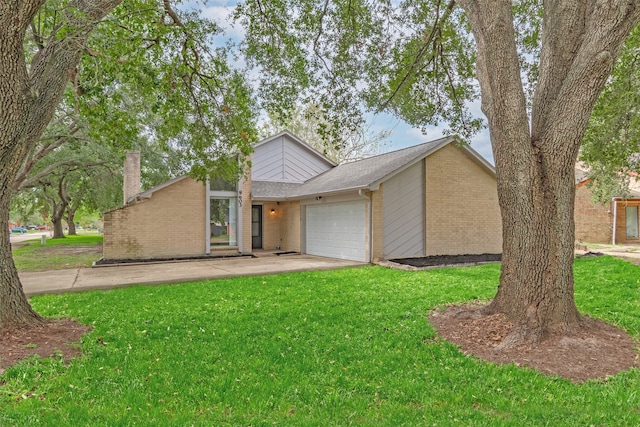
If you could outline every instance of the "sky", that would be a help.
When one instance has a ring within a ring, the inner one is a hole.
[[[374,132],[381,130],[391,130],[391,134],[388,139],[388,143],[383,148],[384,152],[400,149],[437,139],[442,137],[445,126],[426,128],[426,135],[421,129],[413,127],[402,120],[389,114],[378,114],[376,115],[368,115],[370,129]],[[205,7],[201,3],[184,3],[181,7],[199,10],[202,16],[217,22],[225,28],[225,35],[219,39],[221,45],[230,39],[235,42],[241,41],[244,37],[243,29],[240,25],[233,26],[229,18],[233,11],[237,0],[205,0]],[[470,140],[470,146],[492,164],[494,163],[488,129],[484,129]],[[482,117],[486,121],[480,109],[480,103],[477,101],[470,104],[469,108],[474,117]]]
[[[443,132],[445,128],[444,126],[436,127],[431,126],[426,129],[426,134],[423,133],[421,129],[413,127],[400,119],[388,114],[381,114],[373,116],[369,116],[372,130],[392,129],[392,133],[389,138],[389,143],[384,151],[390,151],[404,148],[437,139],[445,136]],[[481,132],[474,136],[470,142],[471,147],[492,164],[494,164],[492,149],[488,129],[482,129]],[[479,103],[473,103],[468,106],[475,117],[482,117],[486,121],[479,107]]]

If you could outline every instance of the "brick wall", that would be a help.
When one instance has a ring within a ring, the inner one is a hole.
[[[498,201],[496,181],[494,177],[454,145],[450,144],[426,158],[426,255],[446,255],[492,253],[502,253],[502,244],[501,218]]]
[[[576,190],[574,210],[575,228],[575,239],[580,242],[595,243],[611,243],[612,237],[613,215],[610,209],[610,205],[605,206],[596,204],[592,201],[592,196],[591,192],[586,185],[579,185]],[[620,217],[617,221],[620,222]],[[624,228],[622,231],[624,235]]]
[[[204,255],[206,238],[205,224],[205,185],[189,178],[185,178],[153,193],[152,198],[104,213],[104,258],[108,260],[121,259],[141,259],[164,258],[176,256],[189,256]]]
[[[262,239],[263,245],[263,249],[268,250],[275,250],[277,246],[281,246],[281,232],[280,225],[283,214],[283,212],[275,202],[265,202],[263,205],[263,234]],[[272,208],[274,211],[273,215],[271,212]]]
[[[280,230],[281,234],[280,243],[282,251],[290,251],[301,252],[301,231],[300,202],[296,201],[292,202],[280,202],[279,209],[281,210],[280,223]]]

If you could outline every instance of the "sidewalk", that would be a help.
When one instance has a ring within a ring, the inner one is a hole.
[[[576,250],[576,255],[582,255],[587,252],[600,253],[612,256],[626,259],[636,264],[640,263],[640,245],[630,244],[619,244],[615,245],[607,244],[589,244],[580,250]]]
[[[40,272],[23,272],[19,274],[25,294],[29,296],[48,293],[56,293],[116,288],[139,284],[149,285],[175,283],[253,275],[264,275],[288,272],[326,270],[367,265],[366,263],[305,255],[286,255],[282,256],[260,257],[255,258],[245,257],[178,262],[109,266],[89,268],[81,268]]]

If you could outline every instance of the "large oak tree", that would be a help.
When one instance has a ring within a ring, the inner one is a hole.
[[[450,0],[410,0],[399,3],[362,0],[342,1],[285,0],[274,2],[247,0],[236,14],[247,29],[245,50],[252,64],[262,68],[262,93],[277,100],[276,112],[293,97],[316,101],[336,117],[336,123],[348,126],[358,120],[357,111],[388,111],[415,125],[426,126],[443,120],[451,124],[451,130],[469,136],[479,127],[466,109],[466,103],[478,95],[488,122],[496,168],[503,229],[502,273],[497,294],[486,310],[490,313],[502,313],[517,326],[502,346],[537,342],[549,333],[569,333],[580,325],[581,317],[574,302],[573,260],[574,254],[574,165],[594,105],[606,82],[627,36],[640,20],[640,2],[632,0]]]
[[[255,133],[255,120],[250,92],[242,75],[227,66],[227,51],[212,46],[210,36],[220,30],[215,24],[200,19],[196,13],[174,10],[172,0],[9,0],[0,2],[0,149],[0,230],[8,230],[9,208],[15,184],[40,143],[45,129],[66,113],[59,108],[62,99],[83,120],[84,132],[98,142],[120,144],[124,147],[143,136],[182,150],[185,166],[199,180],[210,174],[235,175],[240,169],[238,158],[250,152]],[[26,301],[11,254],[8,232],[0,232],[0,328],[36,325],[42,321]]]

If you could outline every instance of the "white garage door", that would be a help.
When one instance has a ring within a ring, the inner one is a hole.
[[[366,232],[365,219],[366,213],[364,201],[349,202],[306,206],[306,253],[314,255],[366,262]]]

